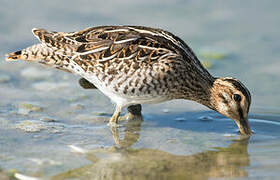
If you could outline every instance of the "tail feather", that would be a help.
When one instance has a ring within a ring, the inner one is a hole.
[[[44,29],[33,28],[32,31],[32,32],[36,38],[40,39],[38,40],[44,43],[49,46],[54,46],[52,45],[56,43],[54,42],[52,36],[55,34],[52,32],[50,32]]]
[[[70,33],[59,32],[53,31],[48,31],[44,29],[34,28],[33,27],[32,32],[36,38],[47,46],[53,48],[62,49],[60,48],[65,48],[71,51],[76,50],[81,43],[73,39],[70,38],[72,37],[68,37],[66,36]]]
[[[69,63],[70,58],[74,56],[77,48],[76,42],[66,38],[64,36],[65,33],[60,33],[49,31],[42,29],[37,29],[35,28],[31,30],[35,36],[41,41],[41,43],[33,45],[19,51],[14,52],[6,54],[5,61],[15,61],[20,60],[36,62],[55,67],[60,69],[65,70]]]
[[[22,51],[20,51],[22,50],[18,51],[6,54],[5,56],[6,56],[5,60],[8,61],[16,61],[20,59],[21,59]]]

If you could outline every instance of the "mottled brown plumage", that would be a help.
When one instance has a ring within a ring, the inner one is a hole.
[[[251,100],[249,92],[244,85],[236,79],[230,78],[214,78],[202,65],[191,49],[178,37],[164,30],[138,26],[101,26],[99,27],[88,28],[78,32],[69,33],[57,32],[51,32],[41,29],[33,29],[33,33],[42,43],[38,44],[17,52],[8,54],[7,60],[23,59],[29,61],[35,61],[58,68],[62,70],[78,74],[90,82],[116,103],[116,110],[110,122],[117,123],[120,112],[122,108],[132,105],[146,103],[155,103],[175,99],[186,99],[196,101],[229,117],[235,120],[243,134],[251,134],[247,116]],[[239,101],[233,100],[237,95],[243,99]]]

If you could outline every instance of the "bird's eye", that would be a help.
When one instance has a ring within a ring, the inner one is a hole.
[[[236,102],[240,102],[241,100],[241,96],[238,94],[234,94],[234,96],[233,97]]]

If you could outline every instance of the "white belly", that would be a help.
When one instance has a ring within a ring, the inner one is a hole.
[[[149,104],[158,103],[170,100],[169,98],[160,96],[144,95],[146,96],[134,96],[122,94],[117,92],[112,89],[114,88],[106,87],[105,87],[103,83],[99,81],[95,76],[95,78],[89,77],[90,78],[85,78],[92,83],[103,93],[107,96],[115,103],[120,107],[122,108],[126,107],[130,105],[141,104]]]
[[[135,96],[127,95],[120,93],[116,92],[112,87],[106,87],[102,81],[97,78],[94,74],[85,72],[82,68],[78,66],[75,62],[71,61],[69,64],[73,64],[75,68],[73,69],[68,69],[71,71],[76,74],[78,74],[93,84],[103,93],[107,96],[115,103],[121,108],[136,104],[151,104],[158,103],[170,100],[170,98],[162,96],[152,95]],[[67,67],[71,67],[71,65],[70,66]]]

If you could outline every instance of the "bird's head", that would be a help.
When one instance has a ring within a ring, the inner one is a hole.
[[[211,105],[213,109],[235,121],[239,128],[240,133],[244,135],[249,135],[252,133],[250,127],[248,120],[248,114],[251,102],[251,97],[250,93],[246,87],[238,80],[233,78],[227,77],[225,78],[217,78],[214,82],[213,86],[211,90]]]

